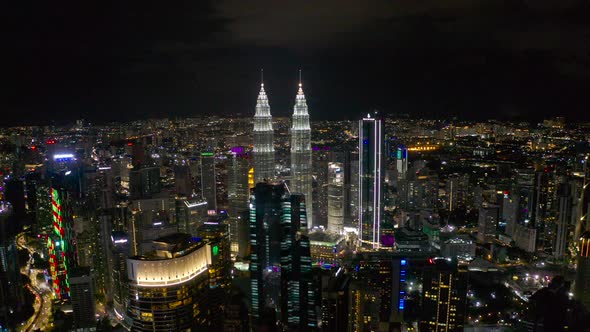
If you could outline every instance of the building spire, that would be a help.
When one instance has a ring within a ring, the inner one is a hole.
[[[302,85],[302,71],[303,70],[299,69],[299,86],[301,89]]]
[[[265,86],[264,85],[264,75],[262,67],[261,69],[261,87]]]

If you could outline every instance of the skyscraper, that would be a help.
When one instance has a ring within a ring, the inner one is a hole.
[[[307,225],[309,228],[313,227],[312,214],[312,189],[311,162],[311,131],[309,119],[308,109],[305,96],[302,89],[302,84],[300,81],[298,92],[296,98],[292,119],[291,134],[291,177],[290,190],[293,192],[301,193],[305,196],[307,203]]]
[[[563,183],[559,185],[557,194],[558,196],[558,206],[557,227],[557,231],[553,248],[553,256],[557,259],[562,259],[566,252],[566,246],[572,218],[572,199],[570,185],[567,183]]]
[[[493,242],[496,236],[496,232],[498,223],[499,215],[499,208],[497,205],[485,204],[484,206],[480,207],[479,211],[478,230],[477,240],[482,243]]]
[[[96,304],[94,283],[94,279],[90,272],[90,268],[86,267],[87,268],[78,268],[73,271],[70,277],[71,300],[74,318],[74,326],[77,328],[91,328],[96,326],[96,319],[95,315],[96,309]]]
[[[311,273],[311,265],[310,244],[307,235],[305,196],[298,194],[291,194],[283,183],[258,183],[252,191],[250,207],[250,226],[251,258],[250,268],[251,278],[251,307],[252,327],[256,329],[265,326],[275,326],[274,319],[278,319],[280,324],[298,331],[317,327],[317,317],[314,306],[315,298]]]
[[[343,233],[345,209],[345,192],[344,175],[343,164],[338,162],[330,162],[328,168],[328,231],[330,232],[339,234]]]
[[[127,259],[127,274],[129,295],[127,313],[133,331],[172,331],[205,330],[210,326],[210,318],[212,314],[207,306],[207,299],[209,287],[208,267],[212,262],[212,258],[215,254],[211,245],[202,241],[196,241],[190,235],[177,233],[156,239],[153,243],[155,250],[148,255],[131,257]]]
[[[463,331],[465,316],[467,285],[467,271],[458,268],[456,264],[450,262],[445,259],[433,259],[428,267],[424,270],[423,281],[423,304],[420,322],[420,331]]]
[[[10,203],[4,201],[0,201],[0,324],[4,328],[14,328],[16,331],[16,318],[25,308],[25,303],[20,269],[18,259],[18,248],[15,239],[17,232],[16,222],[11,218],[12,212],[12,208]]]
[[[52,279],[53,287],[56,298],[61,299],[69,298],[70,294],[69,275],[71,269],[77,266],[77,262],[76,251],[73,230],[73,219],[67,190],[52,188],[51,191],[52,216],[53,220],[53,232],[48,235],[47,242],[49,257],[50,272]]]
[[[241,146],[236,146],[231,149],[232,154],[229,160],[228,175],[228,198],[229,208],[228,212],[230,229],[229,228],[232,257],[237,257],[239,250],[239,224],[244,221],[240,217],[240,212],[247,209],[249,197],[248,172],[250,167],[249,163],[248,156],[245,152],[245,148]]]
[[[217,210],[217,202],[216,179],[216,174],[214,152],[202,152],[201,155],[201,192],[203,197],[206,202],[209,210]]]
[[[384,147],[383,142],[383,119],[367,114],[368,116],[359,121],[359,191],[358,195],[359,203],[359,236],[361,243],[364,247],[375,248],[379,248],[382,205],[383,164],[382,160]]]
[[[400,331],[402,317],[406,307],[405,288],[408,266],[408,259],[383,252],[366,252],[358,256],[360,260],[356,263],[350,287],[349,308],[349,331]]]
[[[305,331],[317,328],[317,314],[315,308],[315,287],[312,276],[312,270],[310,246],[310,241],[306,234],[307,229],[305,196],[301,194],[291,194],[283,204],[283,209],[286,213],[281,217],[281,223],[283,234],[281,242],[281,293],[280,297],[281,309],[281,323],[287,326],[289,330],[298,331]]]
[[[273,179],[275,173],[274,168],[275,160],[274,139],[274,135],[272,123],[272,117],[270,111],[270,107],[268,99],[264,89],[264,83],[261,83],[261,88],[257,99],[256,110],[254,118],[253,146],[255,183],[261,182],[265,179]]]

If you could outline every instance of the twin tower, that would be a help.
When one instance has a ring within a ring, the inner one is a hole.
[[[304,194],[306,203],[307,224],[309,229],[313,226],[312,217],[312,182],[311,167],[312,163],[311,154],[311,131],[307,104],[300,79],[298,92],[296,96],[290,133],[291,139],[291,178],[289,187],[290,191]],[[255,183],[276,180],[274,140],[274,134],[269,102],[264,87],[264,83],[261,83],[261,88],[258,96],[254,121],[253,139],[254,173]]]

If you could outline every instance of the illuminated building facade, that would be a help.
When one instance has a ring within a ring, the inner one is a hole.
[[[127,315],[131,323],[131,331],[184,331],[209,329],[211,323],[210,318],[211,312],[207,305],[207,300],[209,287],[208,268],[214,254],[212,245],[201,241],[197,241],[187,234],[175,234],[154,240],[155,251],[147,255],[130,257],[127,261],[127,277],[129,281],[129,293]]]
[[[50,272],[53,283],[53,290],[56,298],[61,299],[70,298],[69,270],[77,266],[77,258],[75,242],[73,234],[73,220],[68,202],[68,193],[62,189],[51,188],[51,194],[52,215],[53,223],[53,232],[47,235],[47,246],[49,254],[49,260]]]
[[[273,315],[278,318],[281,325],[295,330],[309,330],[317,327],[317,315],[315,311],[315,291],[312,283],[310,241],[306,235],[307,227],[305,198],[302,194],[290,194],[285,184],[258,183],[252,192],[250,207],[250,229],[251,257],[250,267],[251,279],[251,318],[252,328],[257,329],[268,323],[267,319]],[[270,307],[273,313],[266,312]]]
[[[293,192],[301,193],[305,196],[307,203],[307,227],[313,228],[312,214],[313,216],[312,197],[312,162],[311,158],[312,154],[311,145],[311,130],[309,120],[308,108],[305,96],[302,89],[302,85],[300,81],[299,89],[297,94],[292,118],[291,135],[291,175],[290,190]]]
[[[390,253],[372,252],[363,254],[356,263],[350,287],[349,308],[349,331],[393,331],[400,330],[405,307],[406,295],[405,287],[408,265],[408,261],[405,257],[394,256]]]
[[[228,169],[228,190],[229,216],[231,252],[232,257],[237,257],[239,250],[239,231],[240,223],[244,221],[240,217],[240,212],[247,209],[249,197],[249,161],[248,156],[245,152],[245,148],[241,146],[232,147],[230,161],[230,165]]]
[[[423,280],[423,287],[422,312],[420,322],[420,331],[431,331],[435,332],[442,331],[463,331],[464,327],[467,287],[467,271],[458,268],[456,264],[450,262],[446,259],[432,259],[430,264],[424,269]]]
[[[266,179],[270,180],[275,178],[275,172],[274,168],[275,160],[274,135],[271,115],[269,101],[264,89],[264,83],[261,83],[261,88],[257,99],[256,110],[254,118],[253,143],[254,167],[254,183],[262,182]]]
[[[380,247],[380,233],[382,211],[383,209],[382,203],[383,197],[382,187],[384,178],[383,169],[383,152],[384,148],[383,141],[383,119],[367,114],[368,115],[359,122],[359,189],[358,196],[359,202],[358,206],[359,210],[359,238],[363,247],[376,249]]]
[[[182,199],[180,200],[176,200],[176,222],[178,226],[178,231],[196,236],[199,227],[207,217],[207,202],[199,199]]]
[[[331,162],[328,166],[328,231],[332,233],[342,234],[344,229],[344,222],[346,206],[345,196],[346,192],[344,177],[344,167],[342,163],[336,162]]]

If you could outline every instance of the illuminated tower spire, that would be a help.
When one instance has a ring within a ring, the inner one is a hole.
[[[291,137],[291,182],[290,191],[304,194],[306,203],[307,221],[308,228],[313,227],[312,215],[313,211],[312,206],[312,187],[311,164],[311,131],[309,119],[308,109],[305,96],[302,89],[301,76],[301,69],[299,72],[299,87],[295,102],[294,111],[292,118]]]
[[[257,101],[254,119],[254,147],[253,151],[254,157],[254,162],[255,182],[257,183],[267,179],[274,179],[274,163],[275,159],[274,154],[274,134],[272,124],[272,118],[268,98],[264,89],[263,76],[263,70],[261,70],[261,86]]]

